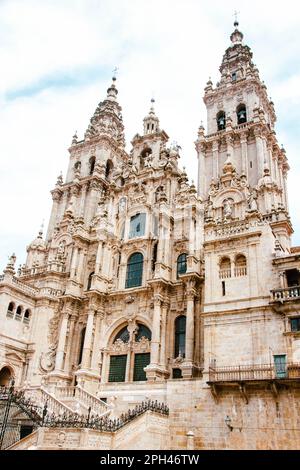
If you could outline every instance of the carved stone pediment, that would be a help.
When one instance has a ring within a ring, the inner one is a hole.
[[[12,362],[23,362],[24,360],[24,358],[15,352],[7,352],[5,355],[6,359]]]

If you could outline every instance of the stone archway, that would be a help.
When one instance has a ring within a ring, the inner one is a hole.
[[[4,366],[0,371],[0,386],[9,386],[11,380],[13,376],[12,372],[10,368],[6,366]]]

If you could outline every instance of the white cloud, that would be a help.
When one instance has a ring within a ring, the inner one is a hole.
[[[119,100],[122,105],[128,145],[135,132],[140,132],[144,115],[148,112],[150,99],[153,91],[156,99],[156,109],[161,121],[161,127],[182,146],[182,162],[191,177],[196,175],[196,154],[193,145],[201,119],[205,122],[206,114],[202,100],[203,90],[209,75],[215,82],[218,78],[218,69],[232,30],[233,12],[236,8],[241,12],[240,21],[246,42],[252,48],[255,61],[274,101],[278,116],[277,130],[279,138],[286,148],[291,167],[289,182],[292,218],[297,232],[294,243],[300,243],[300,224],[297,198],[300,169],[297,152],[297,133],[295,123],[300,121],[298,60],[300,41],[298,37],[299,9],[297,2],[286,0],[284,5],[258,1],[222,1],[208,2],[196,0],[132,0],[128,1],[118,0],[51,0],[9,0],[0,2],[0,51],[2,72],[0,76],[0,123],[2,164],[0,192],[1,211],[0,266],[4,265],[9,254],[15,250],[21,263],[25,260],[25,247],[36,235],[42,219],[48,220],[51,204],[50,192],[61,169],[65,172],[68,161],[68,147],[75,129],[82,136],[98,102],[104,98],[112,70],[116,64],[121,68],[118,82]],[[28,90],[28,95],[22,94],[19,90]]]

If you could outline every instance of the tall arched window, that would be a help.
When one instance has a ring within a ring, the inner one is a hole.
[[[20,306],[18,306],[16,312],[15,319],[20,320],[21,320],[22,314],[22,307]]]
[[[185,349],[186,327],[186,317],[184,316],[180,316],[176,318],[175,323],[175,340],[174,357],[176,358],[180,356],[184,358],[185,356]]]
[[[246,258],[244,255],[240,254],[236,256],[235,261],[235,276],[237,277],[242,276],[246,276],[247,274],[247,263]]]
[[[220,279],[230,278],[231,276],[231,263],[230,258],[226,257],[223,257],[220,262],[220,268],[219,275]]]
[[[91,287],[93,276],[95,273],[94,272],[90,273],[90,274],[88,278],[87,286],[87,290],[90,290],[91,288]]]
[[[83,351],[84,343],[86,329],[85,327],[81,330],[80,339],[79,351],[78,358],[78,365],[81,364],[82,360]]]
[[[247,122],[247,118],[246,107],[244,104],[240,104],[237,108],[236,110],[237,114],[237,124],[241,124]]]
[[[111,174],[113,168],[113,164],[111,160],[107,160],[105,172],[105,177],[108,178],[112,175]]]
[[[13,317],[14,313],[15,306],[14,302],[10,302],[8,306],[7,312],[7,316],[9,317]]]
[[[225,113],[224,111],[220,111],[217,115],[216,117],[217,121],[217,126],[219,131],[222,130],[224,130],[226,126],[226,120]]]
[[[94,171],[95,163],[95,156],[92,156],[89,160],[89,174],[92,175]]]
[[[142,285],[143,267],[143,255],[140,253],[134,253],[128,258],[127,269],[125,288],[137,287]]]
[[[29,324],[30,320],[30,310],[28,309],[26,309],[24,314],[23,321],[25,324]]]
[[[177,259],[177,278],[181,275],[186,273],[187,269],[187,254],[185,253],[183,253],[179,255]]]
[[[155,267],[157,260],[158,244],[158,242],[155,242],[152,251],[151,268],[151,269],[154,274],[155,268]]]

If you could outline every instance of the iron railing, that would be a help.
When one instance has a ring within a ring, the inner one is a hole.
[[[275,364],[258,364],[233,366],[217,367],[209,366],[209,382],[237,382],[266,380],[283,379],[300,379],[300,363],[286,363],[284,367],[277,368]]]
[[[169,412],[169,408],[165,404],[154,401],[143,402],[135,407],[133,410],[129,410],[116,419],[111,419],[106,416],[95,414],[91,414],[91,406],[89,409],[88,415],[80,414],[73,412],[66,412],[57,414],[48,412],[47,401],[43,408],[32,403],[30,399],[25,397],[23,391],[17,391],[7,387],[0,387],[0,400],[15,402],[37,426],[45,427],[66,428],[88,428],[106,432],[114,432],[144,413],[150,411],[168,416]]]

